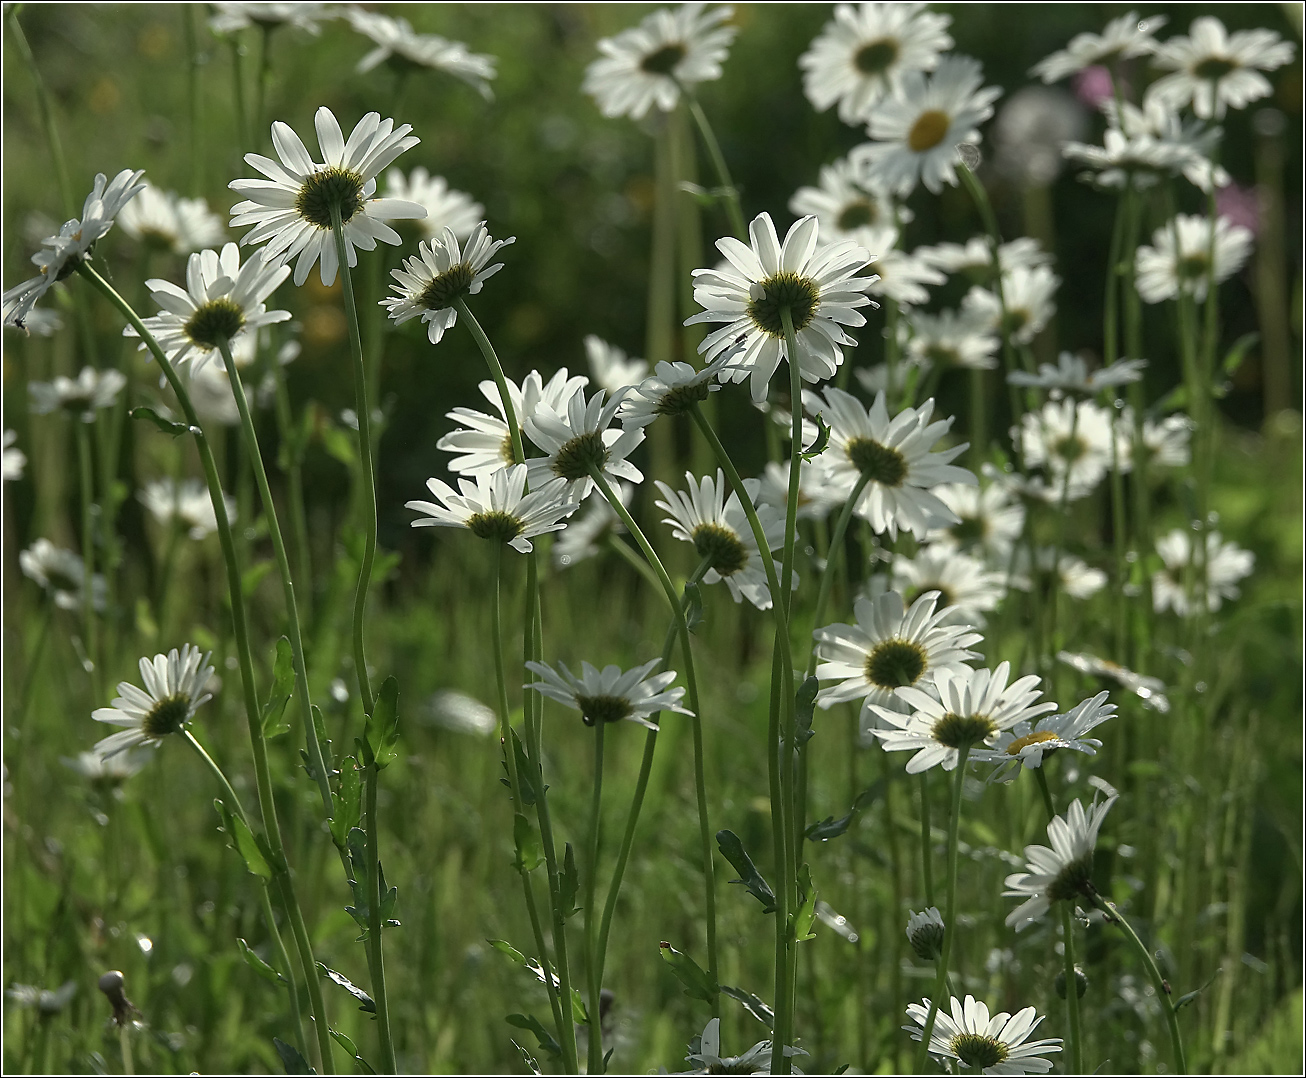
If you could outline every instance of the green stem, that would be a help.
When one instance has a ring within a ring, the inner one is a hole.
[[[367,716],[372,713],[374,702],[367,666],[364,639],[364,623],[367,599],[377,542],[377,510],[366,371],[364,362],[358,316],[349,266],[339,203],[332,201],[330,209],[335,245],[344,301],[353,367],[359,437],[360,462],[364,501],[364,551],[355,593],[353,613],[353,653],[361,699]]]
[[[292,539],[296,553],[296,571],[300,579],[308,583],[303,599],[305,620],[312,624],[312,565],[306,518],[302,468],[302,451],[298,445],[284,371],[274,356],[272,364],[275,392],[275,408],[279,434],[285,454],[284,467],[288,485]]]
[[[377,791],[379,783],[379,769],[373,761],[364,770],[368,904],[368,949],[370,953],[371,979],[375,1003],[383,1073],[392,1074],[397,1072],[395,1053],[392,1039],[385,977],[382,938],[383,926],[381,906],[381,870],[378,851],[379,819],[377,813]]]
[[[932,863],[932,831],[927,769],[921,772],[919,778],[922,877],[926,908],[935,906]]]
[[[1067,1009],[1070,1032],[1069,1038],[1071,1074],[1083,1074],[1083,1059],[1082,1034],[1079,1003],[1078,980],[1076,975],[1072,909],[1068,902],[1060,903],[1063,937]],[[1042,766],[1034,769],[1034,771],[1050,823],[1055,816],[1054,801]]]
[[[726,207],[732,228],[737,238],[743,242],[748,243],[748,234],[743,215],[738,191],[732,179],[718,141],[703,109],[695,97],[686,93],[691,113],[698,127],[713,166],[726,198]]]
[[[71,217],[77,215],[79,208],[75,200],[62,147],[53,113],[52,102],[19,21],[19,10],[22,5],[15,5],[10,11],[10,25],[13,40],[33,80],[41,123],[45,133],[58,186],[65,212]]]
[[[602,1074],[603,1062],[602,1035],[600,1016],[600,977],[597,959],[597,942],[594,937],[595,921],[594,912],[599,854],[600,825],[604,756],[604,734],[606,722],[599,720],[595,725],[594,767],[588,848],[588,863],[584,923],[589,979],[589,1009],[587,1074],[594,1075]]]
[[[939,958],[938,972],[918,1055],[917,1073],[923,1070],[942,994],[946,991],[946,986],[952,942],[957,933],[956,908],[957,843],[962,791],[964,785],[966,764],[971,746],[969,742],[959,748],[954,780],[951,813],[949,824],[947,859],[945,930]]]
[[[93,494],[93,469],[88,425],[74,416],[79,459],[83,564],[84,574],[82,585],[82,609],[86,638],[86,652],[90,667],[89,672],[93,698],[97,700],[101,697],[100,687],[101,669],[98,643],[98,625],[94,602],[94,568],[95,564],[94,533],[95,508]]]
[[[629,545],[614,534],[609,533],[606,538],[609,546],[616,552],[650,584],[661,597],[666,598],[661,588],[661,583],[656,574],[649,566],[647,562],[634,551]]]
[[[511,443],[515,462],[521,463],[526,461],[522,439],[521,423],[516,415],[508,389],[504,371],[491,342],[479,323],[466,304],[462,297],[454,300],[454,306],[466,322],[468,328],[480,349],[498,388]]]
[[[200,76],[201,60],[195,23],[202,16],[195,6],[187,5],[182,12],[183,29],[188,60],[187,83],[188,109],[190,124],[190,178],[189,187],[191,196],[199,196],[202,190],[202,151],[204,132],[201,123],[201,101]]]
[[[131,1022],[123,1022],[119,1027],[119,1041],[124,1075],[134,1075],[134,1070],[130,1038]]]
[[[862,473],[842,509],[831,538],[825,569],[822,575],[812,624],[815,630],[822,627],[827,606],[836,574],[836,564],[843,554],[845,534],[853,513],[871,476]],[[815,672],[817,657],[813,634],[804,676],[811,677]]]

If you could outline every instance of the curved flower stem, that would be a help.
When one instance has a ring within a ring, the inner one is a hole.
[[[324,1073],[335,1073],[325,1007],[309,938],[295,892],[279,829],[251,654],[240,570],[214,457],[186,389],[168,358],[133,309],[87,261],[77,269],[132,325],[155,359],[177,397],[200,456],[210,494],[227,573],[234,634],[264,832],[272,854],[273,871],[290,921],[300,962],[308,986],[315,1033]]]
[[[932,831],[927,770],[921,772],[919,778],[922,876],[926,907],[935,906],[932,859]]]
[[[308,754],[319,789],[325,815],[329,819],[333,813],[328,774],[313,718],[306,663],[294,586],[286,550],[246,394],[228,342],[223,341],[219,347],[240,416],[242,431],[262,502],[282,586],[294,663],[296,694],[302,721],[305,727]]]
[[[101,674],[98,641],[98,626],[94,603],[94,530],[93,470],[88,425],[78,417],[74,417],[79,460],[82,539],[82,553],[84,574],[82,584],[82,609],[86,639],[86,651],[93,698],[98,701],[101,695]]]
[[[371,715],[374,703],[366,661],[364,638],[364,619],[377,543],[377,511],[367,381],[357,309],[353,290],[339,203],[332,201],[330,209],[333,232],[344,301],[353,366],[364,504],[364,551],[355,593],[353,613],[353,654],[356,676],[365,713]]]
[[[1170,997],[1170,987],[1162,976],[1151,953],[1113,903],[1104,899],[1095,889],[1091,889],[1087,896],[1094,905],[1105,914],[1108,922],[1116,924],[1126,936],[1144,964],[1166,1017],[1171,1040],[1175,1072],[1182,1075],[1187,1073],[1186,1061],[1175,1009]]]
[[[299,578],[308,583],[303,595],[304,619],[312,625],[312,563],[308,534],[303,486],[302,449],[297,440],[284,370],[274,357],[272,364],[272,372],[275,388],[275,409],[279,434],[285,453],[283,464],[287,480],[290,509],[290,526],[296,561],[295,570]]]
[[[609,533],[607,537],[607,544],[616,552],[650,584],[655,588],[660,596],[666,598],[661,589],[661,583],[656,574],[649,566],[647,562],[626,543],[615,535]]]
[[[468,328],[485,358],[498,388],[511,441],[515,461],[520,463],[526,460],[522,439],[521,422],[516,415],[502,366],[488,337],[461,296],[454,300],[455,308],[466,321]]]
[[[748,233],[744,220],[738,191],[732,179],[718,141],[707,117],[697,99],[682,86],[692,115],[699,129],[713,166],[726,197],[726,209],[735,235],[743,242],[748,243]]]
[[[657,576],[664,592],[673,609],[683,655],[687,702],[693,716],[691,720],[695,759],[695,782],[704,877],[705,911],[709,976],[716,982],[718,978],[715,895],[712,841],[706,794],[701,712],[693,657],[688,627],[678,594],[664,566],[646,537],[599,470],[592,467],[591,477],[629,532],[634,537]],[[714,1002],[713,1015],[718,1013]]]
[[[594,937],[596,925],[594,914],[598,865],[604,757],[604,734],[607,723],[601,720],[595,724],[594,771],[587,853],[588,864],[585,904],[584,929],[587,971],[589,976],[589,1006],[587,1073],[593,1075],[602,1073],[603,1062],[602,1035],[600,1016],[600,978],[597,960],[597,942]]]
[[[272,943],[276,950],[279,962],[285,971],[284,979],[287,985],[297,1037],[296,1045],[302,1052],[307,1048],[297,987],[293,979],[291,961],[275,921],[275,917],[270,900],[268,881],[260,880],[259,893],[262,909]],[[220,767],[189,729],[183,727],[182,734],[217,778],[232,811],[248,824],[248,818],[236,792]]]
[[[1083,1049],[1078,987],[1075,963],[1072,910],[1068,902],[1060,902],[1063,933],[1066,994],[1068,1015],[1071,1073],[1083,1074]],[[1050,822],[1055,816],[1054,804],[1043,766],[1033,769]]]
[[[965,768],[971,746],[968,741],[958,749],[958,759],[955,775],[948,835],[946,891],[946,912],[944,916],[945,930],[938,963],[938,972],[918,1055],[916,1070],[922,1072],[927,1056],[930,1040],[939,1007],[940,999],[946,988],[952,942],[957,933],[956,912],[957,841],[961,804],[961,796],[965,778]]]

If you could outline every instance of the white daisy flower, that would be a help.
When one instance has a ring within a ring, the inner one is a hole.
[[[1182,214],[1153,233],[1152,246],[1143,245],[1137,249],[1136,288],[1145,302],[1156,303],[1176,297],[1180,292],[1192,295],[1199,303],[1205,299],[1211,267],[1212,232],[1209,217]],[[1222,217],[1216,217],[1214,234],[1214,270],[1216,283],[1224,281],[1243,267],[1251,252],[1254,237],[1250,231]],[[1176,232],[1178,243],[1176,255]]]
[[[975,236],[964,244],[947,242],[915,248],[915,256],[948,274],[977,273],[987,276],[992,276],[993,258],[991,242],[986,236]],[[1053,259],[1050,253],[1042,249],[1037,240],[1030,237],[1020,237],[999,246],[997,261],[1004,275],[1009,275],[1018,269],[1032,269],[1042,266],[1051,266]]]
[[[625,351],[590,333],[584,340],[588,363],[596,385],[612,394],[625,387],[637,385],[648,374],[649,366],[645,360],[635,357],[628,358]],[[658,366],[684,367],[688,364],[662,364]]]
[[[180,255],[219,245],[227,237],[221,217],[211,211],[204,198],[184,198],[171,191],[164,191],[146,183],[143,188],[123,209],[118,218],[118,222],[123,231],[139,242]]]
[[[31,411],[42,416],[61,409],[87,423],[93,422],[97,410],[113,407],[127,380],[125,375],[113,368],[99,370],[88,366],[83,368],[75,380],[61,375],[49,383],[36,381],[27,384]]]
[[[265,301],[290,274],[289,267],[279,262],[267,263],[267,248],[254,251],[242,267],[237,244],[228,242],[219,253],[210,249],[189,256],[185,289],[161,278],[147,281],[153,299],[163,308],[162,312],[143,321],[172,364],[187,377],[212,362],[226,369],[220,350],[224,343],[234,350],[237,342],[243,340],[253,353],[259,328],[291,319],[289,311],[266,309]],[[125,337],[138,337],[135,328],[129,325],[122,330]]]
[[[1051,54],[1032,68],[1029,74],[1038,76],[1046,83],[1054,83],[1094,65],[1111,65],[1120,60],[1152,54],[1157,44],[1154,35],[1167,21],[1166,16],[1153,16],[1141,21],[1136,12],[1130,11],[1109,22],[1100,35],[1088,32],[1077,34],[1065,49]]]
[[[927,367],[939,366],[948,369],[989,370],[998,366],[997,353],[1000,343],[991,327],[978,321],[968,312],[947,310],[932,314],[911,310],[900,324],[900,340],[908,357]]]
[[[941,954],[943,939],[947,928],[937,907],[930,907],[924,911],[911,913],[906,928],[906,935],[913,950],[923,961],[936,961]]]
[[[61,1012],[71,1001],[78,987],[76,981],[68,981],[55,990],[47,989],[15,982],[10,988],[5,990],[5,996],[18,1006],[36,1009],[44,1019]]]
[[[153,659],[141,658],[139,664],[144,690],[126,681],[118,684],[119,697],[114,699],[112,707],[95,709],[92,719],[125,728],[101,740],[94,747],[95,752],[107,758],[143,746],[158,746],[168,735],[180,732],[193,718],[199,707],[211,698],[212,693],[204,691],[215,669],[207,663],[211,654],[187,644],[179,651],[174,648],[167,655],[157,654]]]
[[[234,180],[227,186],[248,199],[233,206],[231,226],[254,225],[241,241],[243,245],[267,243],[264,257],[267,264],[297,260],[294,281],[302,286],[314,264],[321,260],[319,273],[324,287],[334,283],[339,263],[332,231],[331,206],[339,205],[349,267],[357,265],[357,249],[372,251],[378,240],[398,246],[403,240],[385,221],[423,218],[427,210],[413,202],[375,197],[376,176],[406,150],[419,143],[407,123],[395,129],[393,119],[382,120],[377,112],[367,113],[355,127],[347,142],[333,113],[323,105],[315,113],[315,127],[324,162],[314,162],[300,138],[288,125],[278,120],[272,126],[272,140],[281,163],[255,153],[245,154],[245,161],[268,178]]]
[[[625,532],[625,526],[605,498],[592,496],[585,504],[584,512],[571,519],[552,545],[551,554],[555,569],[565,569],[602,552],[606,536]],[[619,481],[612,486],[622,504],[628,507],[634,487]]]
[[[978,551],[989,564],[1002,565],[1009,559],[1012,549],[1019,540],[1024,528],[1025,508],[1004,485],[990,481],[983,486],[960,484],[947,484],[934,488],[933,492],[959,521],[933,530],[926,534],[925,541],[932,546],[950,545],[961,549]]]
[[[19,553],[20,570],[46,592],[58,608],[65,610],[79,610],[83,607],[86,573],[84,561],[77,553],[56,546],[46,538],[38,538],[29,548]],[[101,611],[105,608],[107,595],[107,582],[101,574],[92,575],[91,596],[93,608]]]
[[[720,78],[727,52],[737,30],[722,24],[733,15],[730,6],[710,8],[698,2],[684,4],[677,10],[660,9],[645,17],[638,25],[597,43],[601,57],[588,65],[582,89],[594,97],[604,117],[628,116],[639,121],[654,107],[665,113],[675,109],[682,87]]]
[[[206,483],[194,478],[185,479],[179,482],[169,477],[147,482],[137,495],[138,499],[161,525],[168,526],[175,520],[186,526],[191,539],[201,540],[218,529],[217,519]],[[223,497],[228,522],[234,522],[236,518],[236,502],[224,492]]]
[[[387,62],[401,71],[415,67],[423,67],[446,72],[471,86],[489,101],[493,96],[489,83],[496,75],[496,59],[490,55],[472,53],[465,44],[448,40],[438,35],[415,32],[408,20],[368,11],[356,6],[350,6],[345,13],[352,28],[375,43],[376,47],[360,60],[356,68],[358,73],[365,74],[383,62]]]
[[[1156,67],[1172,71],[1148,88],[1148,93],[1175,109],[1191,104],[1196,115],[1203,119],[1223,119],[1227,107],[1242,109],[1251,102],[1271,95],[1272,87],[1260,72],[1277,69],[1293,60],[1294,46],[1269,29],[1256,29],[1228,34],[1223,24],[1214,17],[1204,16],[1193,20],[1188,36],[1177,36],[1157,45],[1152,58]]]
[[[1055,561],[1055,585],[1059,591],[1075,599],[1088,600],[1105,586],[1108,578],[1104,571],[1091,567],[1083,559],[1071,554],[1063,553]],[[1052,572],[1055,552],[1052,548],[1041,548],[1036,552],[1040,569]]]
[[[63,764],[94,786],[111,788],[118,786],[142,770],[153,759],[154,749],[144,745],[136,749],[126,751],[107,757],[96,751],[83,751],[75,758],[60,757]]]
[[[1050,715],[1030,722],[1022,722],[1000,734],[992,749],[972,753],[976,760],[1000,764],[990,780],[1011,781],[1022,767],[1036,768],[1041,766],[1045,754],[1060,749],[1067,749],[1094,756],[1101,745],[1100,740],[1084,736],[1097,727],[1115,716],[1116,706],[1107,702],[1109,693],[1103,691],[1095,696],[1082,701],[1067,713]]]
[[[1004,896],[1027,899],[1007,916],[1006,924],[1019,932],[1044,916],[1054,902],[1093,894],[1093,886],[1091,878],[1094,848],[1105,816],[1117,799],[1115,794],[1103,801],[1093,805],[1086,811],[1078,800],[1072,802],[1064,816],[1054,816],[1047,828],[1051,848],[1035,845],[1025,847],[1026,872],[1011,874],[1006,878]]]
[[[1102,389],[1122,386],[1140,381],[1148,361],[1141,359],[1124,359],[1089,373],[1087,362],[1081,356],[1062,351],[1056,365],[1041,363],[1037,374],[1014,370],[1007,375],[1008,383],[1015,386],[1040,388],[1092,396]]]
[[[484,206],[465,193],[451,188],[443,177],[431,175],[425,167],[417,166],[405,177],[401,170],[392,167],[386,174],[386,198],[418,204],[426,210],[426,216],[418,221],[416,226],[427,240],[435,241],[448,226],[460,241],[465,241],[479,222],[485,219]]]
[[[2,472],[4,482],[15,481],[22,478],[27,459],[23,451],[16,446],[18,436],[16,430],[4,429],[3,436]]]
[[[939,671],[931,686],[936,696],[909,685],[895,689],[896,696],[912,710],[909,715],[880,705],[869,705],[880,725],[873,732],[881,741],[885,751],[910,751],[914,754],[905,767],[908,774],[916,774],[938,765],[951,772],[959,764],[961,747],[990,748],[1002,731],[1056,709],[1055,702],[1041,701],[1040,677],[1031,674],[1007,685],[1010,663],[1004,662],[994,669]]]
[[[1147,134],[1130,136],[1115,128],[1109,126],[1104,133],[1102,147],[1070,140],[1063,145],[1062,152],[1067,160],[1085,166],[1089,171],[1080,175],[1079,179],[1105,189],[1122,189],[1132,178],[1140,189],[1153,186],[1162,177],[1176,175],[1192,164],[1189,152],[1174,145],[1162,142]]]
[[[402,268],[390,272],[397,284],[390,286],[398,294],[379,301],[397,325],[419,316],[428,324],[428,338],[432,344],[439,343],[444,333],[457,323],[457,310],[453,305],[457,299],[480,293],[485,280],[503,268],[503,263],[490,263],[502,247],[515,242],[515,237],[493,241],[483,222],[479,222],[462,247],[452,230],[446,226],[440,239],[421,243],[417,254],[407,259]]]
[[[1007,309],[1004,323],[1002,303],[996,292],[976,285],[972,287],[963,300],[962,312],[999,334],[1005,330],[1016,344],[1030,344],[1055,313],[1053,297],[1062,281],[1048,266],[1038,266],[1033,268],[1020,267],[1003,274],[1003,298]]]
[[[1165,684],[1158,678],[1136,673],[1118,664],[1088,653],[1074,653],[1063,651],[1057,653],[1057,659],[1083,674],[1108,680],[1138,696],[1147,707],[1166,714],[1171,706],[1165,694]]]
[[[932,594],[921,596],[905,612],[901,595],[889,591],[873,599],[859,598],[854,605],[855,625],[835,624],[814,631],[821,663],[814,672],[820,680],[840,682],[821,689],[816,703],[824,709],[851,699],[864,699],[861,720],[863,737],[868,740],[876,719],[872,705],[889,705],[896,700],[895,691],[900,686],[932,685],[938,673],[967,669],[966,663],[981,656],[968,648],[983,638],[970,627],[951,623],[949,612],[934,610],[939,596]]]
[[[480,392],[498,412],[498,416],[460,407],[453,409],[446,417],[468,425],[443,436],[437,443],[437,448],[459,454],[447,465],[452,472],[474,476],[492,473],[514,464],[512,440],[498,387],[494,380],[488,379],[479,383]],[[509,398],[520,433],[525,434],[525,422],[543,408],[554,414],[565,413],[568,401],[590,382],[584,375],[570,376],[564,366],[544,384],[538,371],[531,371],[519,386],[511,379],[505,379]]]
[[[213,363],[193,373],[187,381],[186,387],[196,413],[203,422],[232,427],[239,425],[240,415],[233,388],[224,370]],[[241,351],[232,354],[239,368],[244,366]]]
[[[894,245],[899,225],[909,222],[913,216],[910,210],[896,202],[888,191],[868,182],[854,152],[820,169],[819,187],[801,187],[790,199],[789,208],[796,216],[815,216],[818,222],[820,239],[825,242],[849,238],[875,254]]]
[[[1221,139],[1221,128],[1198,119],[1185,119],[1177,111],[1154,96],[1148,96],[1140,107],[1130,102],[1107,98],[1099,105],[1110,127],[1124,136],[1126,149],[1121,152],[1127,157],[1131,152],[1137,156],[1135,176],[1137,187],[1151,186],[1159,176],[1183,174],[1192,184],[1205,192],[1231,184],[1230,174],[1213,162]],[[1099,187],[1121,187],[1128,176],[1104,173],[1095,179]],[[1159,166],[1148,163],[1159,158]],[[1066,155],[1070,157],[1071,152],[1067,143]]]
[[[1153,468],[1157,467],[1184,468],[1191,462],[1190,445],[1193,426],[1192,420],[1183,413],[1176,413],[1157,419],[1144,417],[1142,425],[1141,450],[1138,444],[1133,445],[1134,464],[1140,468]],[[1134,432],[1134,417],[1132,409],[1127,406],[1121,411],[1120,424],[1127,431]]]
[[[1197,594],[1190,598],[1185,587],[1185,578],[1194,558],[1194,544],[1190,530],[1176,529],[1156,541],[1156,548],[1165,566],[1152,577],[1154,609],[1159,613],[1170,609],[1182,617],[1194,613]],[[1255,559],[1252,553],[1224,540],[1218,531],[1211,531],[1206,534],[1205,591],[1207,608],[1213,612],[1219,609],[1224,600],[1235,600],[1240,594],[1238,583],[1253,571]]]
[[[936,452],[931,448],[950,430],[952,418],[930,423],[935,402],[929,399],[919,408],[905,408],[890,420],[884,394],[879,393],[869,411],[852,395],[832,387],[825,391],[820,413],[830,427],[830,444],[822,458],[826,473],[847,500],[860,478],[868,478],[855,512],[869,521],[874,531],[896,537],[900,528],[922,538],[930,529],[957,521],[949,509],[931,490],[944,483],[976,483],[974,474],[950,463],[969,447],[966,443]]]
[[[862,388],[872,396],[885,393],[892,397],[902,396],[914,376],[918,386],[921,378],[930,371],[932,365],[916,356],[902,356],[897,364],[892,369],[887,362],[880,362],[867,367],[856,367],[853,372]]]
[[[934,70],[941,54],[953,47],[953,39],[945,32],[951,21],[950,16],[930,12],[923,3],[864,3],[858,5],[838,4],[834,16],[798,61],[804,73],[804,91],[816,110],[822,112],[837,102],[840,121],[854,125],[864,122],[881,100],[901,89],[906,74]]]
[[[587,725],[627,720],[655,730],[659,727],[649,717],[660,711],[672,711],[687,715],[694,714],[679,704],[685,693],[684,687],[668,688],[678,675],[674,670],[652,675],[662,659],[655,659],[624,673],[617,665],[606,666],[601,671],[583,661],[580,678],[573,674],[564,663],[558,662],[556,668],[545,663],[530,661],[524,665],[545,680],[524,686],[581,712],[583,722]]]
[[[936,592],[939,597],[939,609],[951,611],[955,620],[980,627],[984,624],[984,614],[997,609],[1006,592],[1003,573],[989,568],[979,559],[945,545],[921,548],[911,559],[901,554],[894,555],[888,588],[901,594],[905,602],[912,602],[923,593]]]
[[[426,515],[412,522],[412,527],[465,527],[481,538],[505,543],[522,553],[529,553],[533,548],[528,539],[541,534],[563,530],[565,520],[580,504],[567,496],[567,484],[561,480],[549,481],[526,495],[527,468],[526,464],[516,464],[489,475],[479,474],[474,479],[459,479],[459,493],[438,478],[428,478],[427,487],[441,504],[416,499],[406,502],[405,507]]]
[[[1043,1019],[1029,1006],[1012,1016],[1006,1011],[991,1016],[986,1005],[968,994],[963,1001],[951,996],[951,1013],[939,1007],[927,1050],[949,1068],[955,1065],[959,1071],[1002,1076],[1048,1073],[1053,1063],[1044,1056],[1061,1050],[1062,1040],[1055,1038],[1030,1041],[1029,1036]],[[922,1039],[932,1003],[926,997],[920,1004],[908,1004],[907,1014],[914,1024],[902,1027],[918,1042]]]
[[[837,486],[831,483],[826,470],[818,460],[800,459],[798,519],[824,519],[843,505],[847,498],[845,493],[841,498]],[[771,461],[767,463],[763,475],[759,478],[758,502],[776,508],[783,517],[788,505],[790,461]]]
[[[671,527],[675,538],[692,543],[699,558],[711,557],[710,566],[703,579],[708,585],[724,579],[736,604],[746,597],[760,610],[771,609],[772,599],[761,553],[737,493],[730,492],[722,471],[718,468],[715,480],[709,475],[697,481],[692,473],[686,473],[688,492],[677,491],[660,481],[655,484],[665,499],[654,504],[670,515],[662,520]],[[770,550],[783,548],[785,517],[775,506],[757,504],[759,484],[756,480],[744,480],[745,491],[754,504]],[[797,586],[796,573],[791,586]]]
[[[698,348],[709,360],[742,344],[723,380],[740,382],[749,377],[753,401],[765,400],[769,382],[781,360],[788,358],[781,311],[788,307],[800,352],[798,362],[802,379],[813,383],[832,377],[843,359],[843,347],[856,345],[842,327],[865,325],[866,319],[857,308],[878,305],[865,294],[875,278],[859,275],[869,259],[867,251],[850,240],[819,244],[817,218],[804,216],[789,229],[782,247],[770,216],[763,212],[749,226],[751,246],[729,236],[715,244],[731,265],[717,269],[696,269],[694,300],[706,310],[687,319],[685,325],[725,321],[726,325],[708,334]]]
[[[733,353],[723,353],[699,369],[686,362],[658,362],[654,373],[628,389],[618,416],[626,427],[646,427],[662,415],[672,416],[686,413],[697,403],[704,401],[713,392],[719,391],[720,387],[714,382],[727,368],[733,357]]]
[[[772,1042],[768,1040],[758,1042],[741,1055],[733,1057],[720,1057],[720,1018],[711,1018],[700,1036],[691,1041],[686,1061],[695,1065],[693,1069],[682,1072],[673,1072],[679,1075],[755,1074],[772,1074]],[[794,1046],[785,1046],[784,1055],[790,1057],[809,1054],[804,1050]],[[791,1072],[800,1076],[803,1072],[791,1064]]]
[[[915,256],[890,245],[875,253],[873,248],[866,248],[874,254],[867,269],[880,278],[866,289],[870,294],[891,299],[903,306],[919,306],[928,303],[930,295],[926,287],[944,284],[947,278],[939,271]]]
[[[1038,412],[1025,412],[1019,428],[1012,431],[1013,440],[1019,440],[1024,461],[1031,467],[1041,467],[1048,473],[1050,489],[1059,497],[1064,496],[1067,501],[1077,500],[1092,492],[1112,468],[1113,459],[1111,414],[1091,400],[1048,400]],[[1127,437],[1123,431],[1117,431],[1115,461],[1123,472],[1130,469],[1130,455]]]
[[[104,174],[96,174],[91,192],[85,199],[81,218],[67,221],[56,235],[46,237],[30,260],[40,271],[38,275],[6,291],[0,299],[4,326],[22,328],[36,302],[41,299],[53,284],[70,276],[85,259],[93,245],[110,231],[118,214],[143,187],[143,170],[124,169],[110,181]]]
[[[1075,95],[1059,88],[1029,84],[1018,90],[1007,99],[998,113],[993,126],[993,139],[996,149],[994,160],[996,170],[1023,189],[1051,186],[1063,170],[1062,147],[1067,140],[1083,138],[1088,125],[1088,113]]]
[[[586,499],[594,485],[590,469],[597,469],[608,483],[620,478],[638,484],[644,476],[626,457],[645,439],[644,431],[638,428],[619,430],[610,427],[625,396],[619,391],[605,403],[605,392],[599,389],[586,401],[584,391],[577,391],[557,413],[540,408],[524,422],[525,431],[532,442],[546,454],[527,461],[532,484],[537,486],[555,477],[567,479],[573,496],[579,501]]]
[[[284,24],[288,24],[314,35],[320,34],[320,22],[333,19],[336,14],[334,4],[313,2],[215,2],[210,5],[214,12],[209,19],[209,28],[217,34],[230,34],[255,26],[274,28]],[[200,246],[209,246],[212,240]]]
[[[945,184],[956,185],[955,165],[960,145],[979,142],[978,126],[993,114],[992,104],[1002,93],[997,87],[980,88],[984,77],[979,63],[969,57],[945,55],[930,78],[915,70],[904,73],[899,94],[881,101],[869,115],[868,134],[875,142],[863,148],[869,178],[906,197],[920,182],[937,195]]]

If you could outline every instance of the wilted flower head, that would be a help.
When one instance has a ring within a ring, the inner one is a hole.
[[[360,60],[356,70],[363,75],[385,61],[402,72],[416,68],[427,68],[446,72],[475,88],[487,100],[493,97],[489,81],[495,77],[495,57],[472,53],[465,44],[448,40],[436,34],[416,33],[407,19],[392,17],[351,5],[346,13],[352,29],[373,41],[376,47]]]

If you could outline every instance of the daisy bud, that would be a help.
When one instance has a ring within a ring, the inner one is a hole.
[[[909,919],[906,931],[907,937],[914,952],[924,961],[934,961],[941,955],[945,929],[945,925],[937,907],[931,907],[921,913],[913,913]]]
[[[1088,988],[1088,979],[1080,968],[1076,965],[1075,972],[1076,993],[1078,998],[1083,998]],[[1054,984],[1055,990],[1059,998],[1063,999],[1067,998],[1066,977],[1064,969],[1057,974]]]

